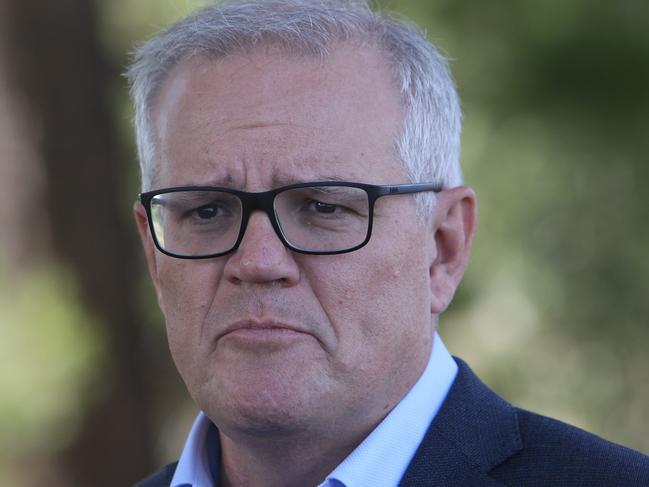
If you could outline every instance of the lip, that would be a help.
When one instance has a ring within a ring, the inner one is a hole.
[[[297,326],[280,321],[272,320],[242,320],[229,325],[221,332],[216,337],[216,342],[227,336],[236,336],[241,338],[266,340],[273,339],[285,339],[301,335],[311,335],[307,331]]]

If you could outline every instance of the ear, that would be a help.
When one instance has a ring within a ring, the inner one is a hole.
[[[477,216],[477,208],[475,192],[470,188],[463,186],[443,191],[437,195],[437,199],[431,224],[431,229],[434,241],[431,249],[430,280],[432,297],[431,304],[431,313],[437,315],[443,312],[449,305],[468,265]]]
[[[139,201],[136,201],[133,207],[135,220],[144,250],[148,269],[153,283],[161,310],[164,312],[164,308],[160,290],[157,268],[156,253],[156,248],[151,234],[147,216],[145,209]]]

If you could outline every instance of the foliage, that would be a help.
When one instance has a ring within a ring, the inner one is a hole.
[[[37,452],[55,451],[74,441],[78,425],[77,418],[94,398],[88,394],[89,386],[102,362],[102,337],[96,335],[96,329],[79,298],[72,279],[61,269],[50,267],[30,271],[18,278],[8,279],[9,273],[3,273],[0,282],[0,387],[3,392],[0,396],[0,458],[16,458]]]

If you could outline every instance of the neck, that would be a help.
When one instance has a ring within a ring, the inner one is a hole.
[[[224,487],[276,487],[294,487],[315,486],[322,482],[329,473],[350,454],[353,450],[370,432],[373,426],[367,426],[365,431],[350,438],[342,438],[338,435],[325,434],[314,436],[312,431],[300,438],[294,435],[282,438],[253,436],[238,434],[231,437],[220,432],[221,446],[221,472],[220,485]]]

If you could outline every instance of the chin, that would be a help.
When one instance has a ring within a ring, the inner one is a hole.
[[[227,434],[245,434],[258,437],[269,436],[281,437],[295,434],[313,427],[314,415],[318,407],[329,403],[323,396],[322,391],[315,390],[312,384],[306,387],[284,377],[267,373],[257,374],[250,381],[238,375],[237,380],[216,381],[206,387],[194,398],[198,405],[212,420],[220,430]]]
[[[294,437],[314,427],[309,413],[293,404],[282,404],[242,403],[233,401],[226,405],[221,405],[214,408],[214,413],[208,415],[223,433],[232,437],[243,435],[250,437],[262,438],[266,437],[275,440],[285,437]]]

